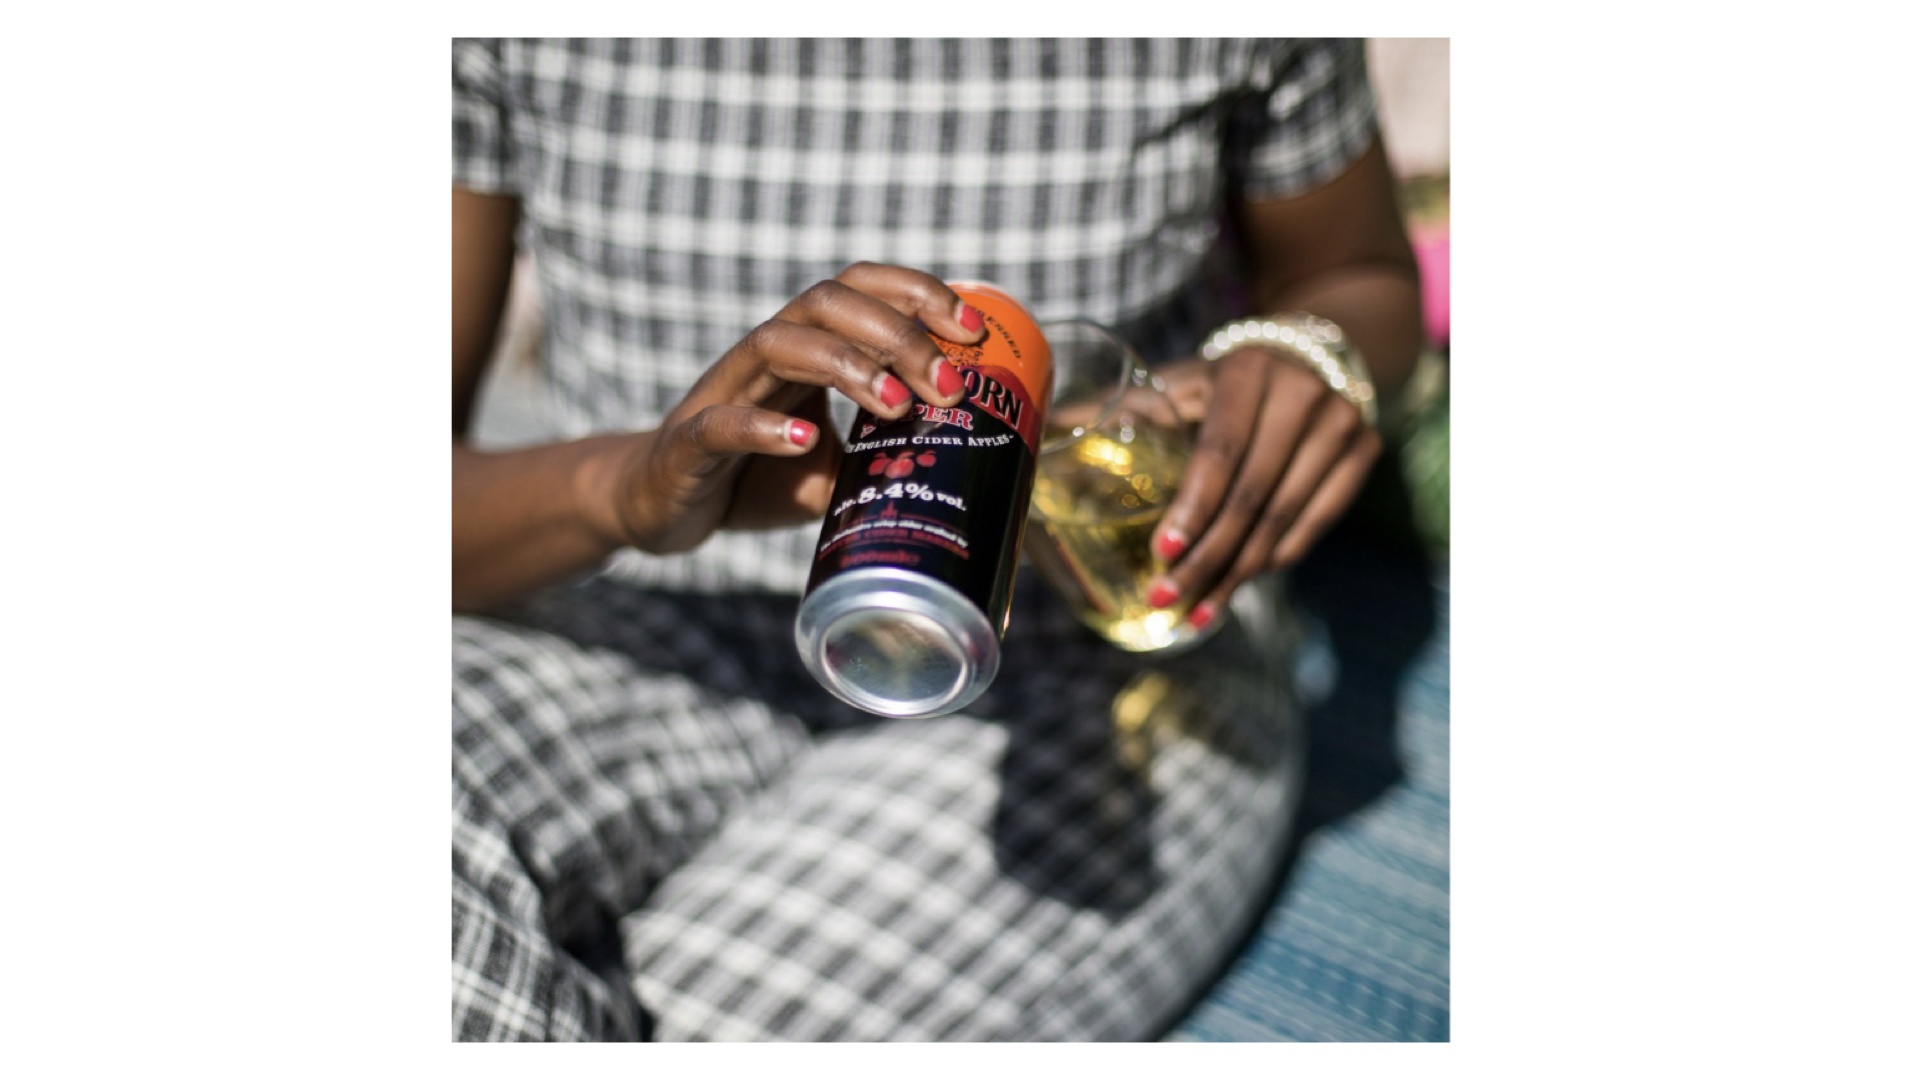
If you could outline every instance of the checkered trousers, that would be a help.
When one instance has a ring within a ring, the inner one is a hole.
[[[605,577],[543,596],[512,619],[454,618],[453,1029],[456,1039],[893,1040],[1105,1040],[1150,1038],[1175,1021],[1248,926],[1283,845],[1299,789],[1300,735],[1280,665],[1287,643],[1270,592],[1243,591],[1233,623],[1202,651],[1146,664],[1095,641],[1033,579],[1020,582],[1001,677],[965,713],[927,720],[884,720],[841,706],[805,674],[791,642],[795,598],[652,592]]]
[[[543,295],[549,411],[564,436],[655,425],[716,358],[806,288],[860,259],[919,268],[948,280],[992,280],[1044,318],[1085,316],[1122,329],[1151,361],[1191,352],[1201,333],[1239,311],[1221,224],[1229,193],[1272,198],[1301,192],[1340,173],[1366,148],[1376,129],[1361,42],[1257,40],[647,40],[455,41],[453,48],[453,183],[521,196]],[[617,568],[631,579],[705,591],[733,587],[796,591],[803,585],[814,530],[805,527],[762,536],[720,535],[689,557],[662,560],[625,552]]]

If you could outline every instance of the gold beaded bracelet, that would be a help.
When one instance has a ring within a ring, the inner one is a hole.
[[[1201,356],[1212,362],[1241,347],[1260,347],[1305,364],[1359,410],[1369,426],[1377,426],[1378,414],[1375,389],[1361,354],[1351,346],[1341,328],[1331,321],[1300,312],[1239,320],[1218,327],[1201,346]]]

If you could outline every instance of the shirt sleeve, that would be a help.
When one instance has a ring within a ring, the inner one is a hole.
[[[1250,112],[1244,137],[1245,157],[1242,166],[1242,190],[1247,197],[1258,199],[1282,198],[1301,194],[1342,174],[1368,147],[1376,135],[1376,109],[1367,69],[1363,38],[1275,42],[1268,56],[1267,84],[1263,108]]]
[[[508,98],[499,42],[490,40],[455,39],[452,46],[452,182],[456,186],[490,194],[519,194],[520,186],[507,104]]]

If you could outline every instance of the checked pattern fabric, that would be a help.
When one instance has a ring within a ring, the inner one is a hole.
[[[1299,797],[1300,729],[1286,675],[1290,636],[1277,581],[1242,591],[1232,626],[1195,654],[1151,663],[1104,646],[1030,580],[1020,584],[997,682],[965,713],[933,720],[887,721],[843,707],[808,678],[792,646],[793,618],[816,528],[724,535],[673,559],[623,552],[601,573],[495,618],[453,618],[453,1032],[455,1039],[928,1040],[1156,1038],[1186,1010],[1257,916]],[[455,41],[453,48],[453,183],[520,197],[546,312],[541,377],[561,436],[652,427],[723,351],[808,286],[858,259],[911,265],[951,280],[994,280],[1045,318],[1079,314],[1119,327],[1154,360],[1179,354],[1234,307],[1231,240],[1221,229],[1229,191],[1270,198],[1305,191],[1343,171],[1373,140],[1373,108],[1358,42],[1274,41]]]
[[[968,712],[930,720],[888,721],[844,707],[811,681],[790,644],[796,599],[768,596],[715,597],[644,590],[604,577],[542,597],[512,619],[454,618],[454,1034],[457,1039],[896,1040],[1145,1039],[1173,1024],[1258,914],[1255,903],[1278,862],[1300,790],[1300,731],[1283,667],[1266,660],[1287,643],[1268,596],[1201,651],[1150,665],[1095,641],[1033,579],[1021,582],[1007,645],[1010,664]]]

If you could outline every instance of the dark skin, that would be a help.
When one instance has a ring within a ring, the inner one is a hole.
[[[1199,426],[1189,470],[1155,537],[1156,552],[1171,564],[1161,580],[1172,588],[1172,603],[1197,597],[1191,619],[1208,622],[1239,584],[1264,571],[1294,566],[1349,506],[1381,452],[1383,442],[1351,405],[1306,366],[1265,348],[1242,348],[1212,363],[1190,357],[1163,370],[1184,416]],[[1366,362],[1379,392],[1395,393],[1409,378],[1423,342],[1417,265],[1397,207],[1394,180],[1378,141],[1347,172],[1321,188],[1292,199],[1240,203],[1235,211],[1252,248],[1254,312],[1304,311],[1339,323]]]
[[[504,307],[513,263],[518,199],[453,191],[453,601],[455,610],[486,611],[538,587],[591,570],[623,545],[658,553],[689,551],[718,529],[765,528],[817,520],[825,513],[840,451],[826,430],[828,387],[887,419],[905,414],[913,395],[934,405],[956,405],[962,390],[918,322],[946,339],[972,344],[983,337],[975,314],[938,278],[907,268],[860,263],[808,289],[722,355],[657,428],[500,452],[475,451],[463,439]],[[1383,445],[1354,408],[1305,366],[1266,350],[1246,347],[1213,363],[1187,358],[1163,369],[1182,411],[1198,428],[1196,451],[1155,543],[1169,565],[1159,598],[1172,605],[1197,597],[1190,619],[1209,621],[1236,587],[1257,573],[1295,564],[1353,500]],[[1343,175],[1304,197],[1235,205],[1254,258],[1256,312],[1306,311],[1338,322],[1367,360],[1378,388],[1390,394],[1407,380],[1422,342],[1417,277],[1384,155],[1377,144]]]

